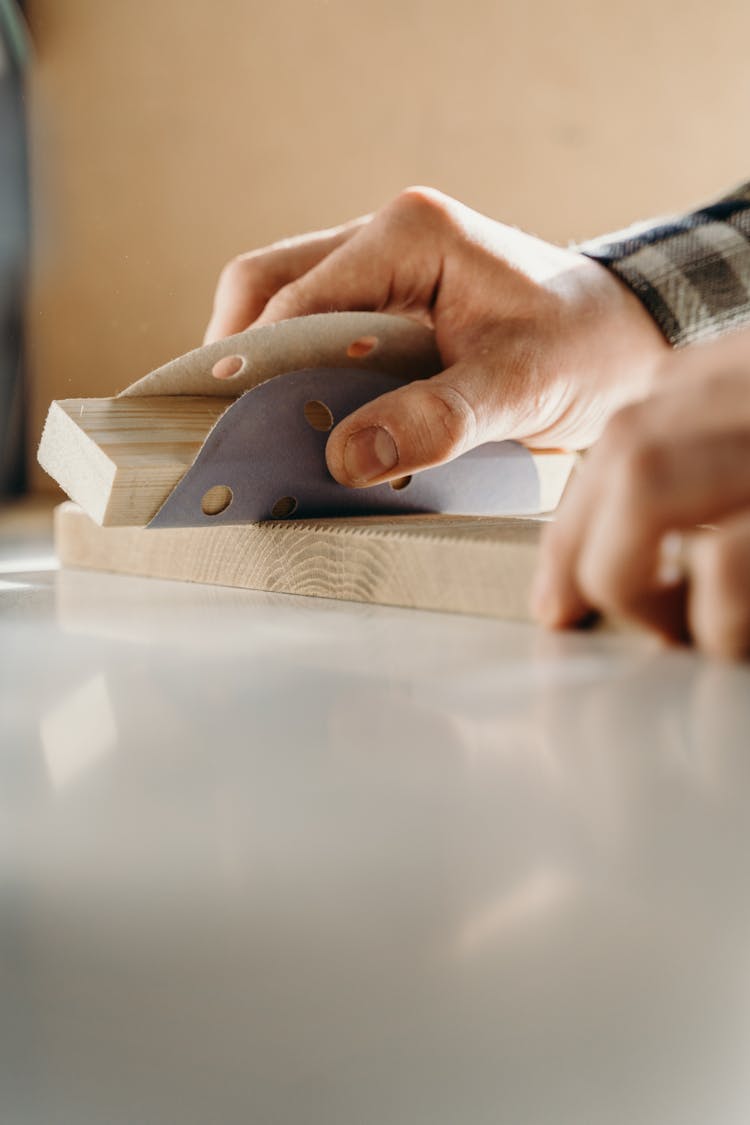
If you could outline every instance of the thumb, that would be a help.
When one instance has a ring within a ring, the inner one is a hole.
[[[459,363],[429,379],[418,380],[375,399],[347,417],[332,431],[326,450],[327,465],[333,477],[343,485],[358,486],[373,485],[449,461],[493,436],[489,429],[497,430],[497,416],[490,420],[488,405],[489,372]]]

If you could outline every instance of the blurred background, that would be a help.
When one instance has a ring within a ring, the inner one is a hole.
[[[560,242],[582,239],[648,216],[686,208],[750,175],[748,146],[750,6],[746,0],[718,0],[711,8],[684,0],[526,0],[523,4],[506,0],[383,0],[378,4],[344,0],[226,0],[217,6],[180,0],[29,0],[24,7],[35,52],[27,78],[31,200],[31,265],[26,324],[27,451],[31,483],[45,487],[33,461],[43,416],[52,397],[112,394],[157,365],[201,342],[218,270],[233,254],[293,233],[332,224],[375,208],[409,183],[429,183],[492,215]],[[15,183],[23,182],[23,144],[15,144]],[[11,177],[3,154],[0,176]],[[23,210],[13,220],[22,231]]]

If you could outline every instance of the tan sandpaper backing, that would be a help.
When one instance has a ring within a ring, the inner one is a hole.
[[[442,366],[432,330],[407,318],[387,314],[362,312],[337,312],[313,315],[247,329],[243,332],[196,349],[156,369],[127,388],[118,396],[204,395],[222,397],[236,397],[275,376],[292,371],[322,367],[362,367],[384,371],[410,380],[435,374]],[[243,370],[228,379],[216,379],[211,371],[217,361],[228,356],[240,356],[244,361]],[[366,356],[349,356],[347,349],[354,343],[369,336],[378,342]]]

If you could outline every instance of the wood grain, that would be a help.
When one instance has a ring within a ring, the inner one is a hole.
[[[77,506],[67,501],[55,511],[55,545],[61,563],[66,566],[269,591],[523,620],[530,618],[527,605],[542,519],[527,519],[431,516],[413,517],[372,517],[165,530],[98,526]]]
[[[195,459],[209,431],[233,399],[204,396],[173,396],[138,398],[68,399],[51,403],[38,452],[39,463],[74,500],[101,526],[146,526]]]

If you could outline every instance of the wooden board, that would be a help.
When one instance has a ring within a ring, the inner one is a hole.
[[[432,516],[388,518],[382,517],[267,523],[225,527],[157,530],[127,527],[100,528],[77,506],[67,501],[55,511],[55,546],[62,565],[67,566],[252,589],[473,614],[519,620],[529,620],[528,600],[542,520]]]
[[[39,462],[69,496],[102,526],[145,526],[194,461],[210,429],[234,398],[171,395],[137,398],[68,399],[51,403],[38,452]]]

